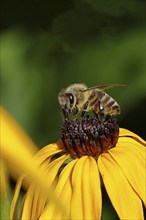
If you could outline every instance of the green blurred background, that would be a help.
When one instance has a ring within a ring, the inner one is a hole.
[[[57,95],[60,89],[67,86],[72,83],[81,82],[85,83],[89,86],[108,83],[118,83],[127,85],[124,87],[114,88],[108,91],[119,103],[123,112],[118,118],[120,126],[131,130],[145,138],[144,128],[145,80],[145,68],[144,64],[145,60],[144,11],[144,1],[140,0],[118,1],[79,0],[73,1],[61,1],[51,0],[46,2],[36,1],[7,1],[1,1],[1,59],[1,81],[2,103],[21,124],[40,147],[57,140],[61,134],[59,128],[62,123],[62,119],[60,115],[60,110],[57,99]]]
[[[57,99],[57,95],[60,90],[70,84],[80,82],[93,86],[100,84],[115,83],[125,84],[127,87],[119,87],[109,90],[109,94],[113,96],[121,106],[122,114],[117,117],[119,122],[120,127],[124,127],[131,130],[146,139],[144,127],[145,123],[145,33],[144,12],[145,4],[143,0],[122,0],[117,1],[79,0],[69,1],[65,0],[33,1],[1,1],[1,24],[0,28],[1,34],[1,100],[2,104],[17,120],[28,133],[36,143],[40,147],[57,140],[60,136],[60,127],[62,124],[59,105]],[[105,218],[110,215],[107,210],[104,214]]]

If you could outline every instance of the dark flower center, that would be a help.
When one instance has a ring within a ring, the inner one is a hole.
[[[85,117],[78,119],[75,121],[69,120],[71,121],[65,121],[62,127],[61,132],[62,132],[61,137],[65,149],[72,157],[77,158],[87,155],[97,158],[101,153],[105,152],[116,145],[118,139],[119,131],[119,127],[117,123],[116,119],[110,116],[106,116],[105,120],[103,121],[99,120],[99,118],[95,116],[93,117],[88,116],[90,115],[86,115]]]

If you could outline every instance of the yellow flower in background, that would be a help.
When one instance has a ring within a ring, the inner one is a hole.
[[[9,195],[9,176],[15,179],[22,175],[17,184],[17,192],[15,193],[15,197],[11,205],[11,209],[14,210],[17,205],[17,201],[21,184],[26,188],[32,183],[36,186],[45,194],[46,198],[49,198],[52,203],[58,205],[59,198],[55,194],[51,188],[49,181],[44,181],[44,173],[42,169],[39,169],[38,164],[39,161],[34,160],[34,154],[38,149],[37,147],[24,131],[18,124],[3,107],[0,108],[1,118],[1,150],[0,161],[1,169],[0,176],[1,180],[0,189],[1,194],[0,195],[0,205],[1,211],[0,213],[1,219],[9,219],[8,209],[9,209],[8,199]],[[17,215],[13,210],[10,214],[10,218],[17,219]],[[65,213],[63,206],[59,206],[59,211]],[[24,176],[28,176],[27,177],[24,182]]]
[[[2,107],[0,107],[1,125],[1,138],[0,142],[1,148],[1,157],[2,157],[4,161],[10,176],[11,176],[15,179],[17,179],[21,174],[22,169],[24,169],[26,168],[25,161],[25,157],[31,159],[32,159],[35,154],[38,150],[38,148],[28,135],[25,132],[12,116]],[[24,167],[22,168],[21,165],[23,166],[23,162],[24,161]],[[22,156],[23,154],[23,161],[22,160]],[[20,170],[19,167],[21,167],[21,168],[21,172]]]
[[[28,136],[15,120],[10,115],[3,107],[0,107],[0,112],[1,122],[0,120],[1,130],[0,147],[1,151],[0,158],[0,205],[1,212],[0,213],[1,219],[9,219],[9,196],[10,192],[9,183],[9,178],[10,176],[14,179],[16,180],[21,176],[24,171],[27,173],[26,168],[26,160],[31,161],[35,153],[38,149],[31,139]],[[24,183],[25,187],[25,189],[28,185],[28,181]],[[28,166],[31,166],[29,162]],[[22,158],[22,154],[23,156],[23,161]],[[30,167],[27,169],[30,170]]]
[[[23,200],[21,214],[21,219],[41,219],[39,220],[50,219],[101,219],[102,213],[102,191],[101,193],[102,184],[104,184],[112,204],[116,211],[120,219],[144,219],[143,204],[146,208],[146,189],[145,182],[146,176],[145,172],[146,164],[146,154],[145,141],[137,135],[125,129],[120,128],[120,130],[111,118],[106,120],[103,127],[101,124],[97,133],[97,122],[95,118],[90,118],[86,117],[83,122],[65,122],[62,128],[62,140],[54,144],[51,144],[41,149],[37,154],[35,159],[40,165],[44,172],[43,181],[48,181],[55,194],[58,196],[60,204],[65,208],[66,212],[60,212],[58,203],[53,203],[42,190],[32,183],[26,193]],[[13,205],[11,209],[11,216],[18,211],[16,204],[18,199],[19,192],[22,182],[21,178],[17,185],[13,201]]]

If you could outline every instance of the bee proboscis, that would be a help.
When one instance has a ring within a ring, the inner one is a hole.
[[[69,120],[69,114],[71,113],[73,114],[73,118],[76,119],[79,112],[81,112],[81,117],[84,117],[85,113],[91,110],[97,115],[115,115],[120,114],[120,107],[118,103],[111,96],[107,94],[104,90],[117,86],[123,86],[125,85],[117,84],[111,84],[99,85],[94,87],[90,87],[88,88],[85,84],[79,83],[77,84],[73,84],[69,86],[65,89],[62,89],[58,95],[58,100],[63,112],[65,119]]]

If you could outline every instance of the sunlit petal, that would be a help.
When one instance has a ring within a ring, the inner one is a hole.
[[[51,190],[49,186],[49,181],[45,181],[43,180],[44,174],[42,170],[38,169],[38,162],[34,160],[33,159],[33,154],[31,150],[31,145],[33,149],[37,149],[35,146],[20,127],[2,107],[1,109],[1,119],[2,129],[1,136],[2,134],[1,145],[1,150],[2,156],[5,160],[6,161],[10,162],[11,166],[15,169],[13,171],[15,174],[17,170],[19,174],[22,173],[26,174],[26,176],[28,176],[27,180],[32,181],[37,185],[38,185],[43,192],[46,192],[47,198],[49,195],[49,198],[57,204],[58,203],[58,199]],[[11,216],[13,216],[13,207],[11,207]],[[23,155],[23,160],[22,158]]]
[[[17,219],[17,210],[18,200],[20,192],[20,190],[22,185],[23,179],[24,181],[24,176],[22,176],[17,182],[15,189],[15,191],[11,205],[10,216],[10,220],[15,219]]]
[[[116,163],[123,172],[129,183],[134,190],[140,197],[146,206],[146,148],[138,142],[130,138],[126,138],[120,137],[117,146],[109,151],[110,156],[111,156]]]
[[[57,184],[55,190],[56,194],[58,195],[61,200],[62,205],[64,206],[69,217],[70,215],[70,201],[72,193],[72,187],[70,181],[71,176],[72,172],[74,166],[77,161],[78,160],[74,160],[68,164],[62,171],[57,181]],[[40,220],[49,219],[65,219],[65,216],[61,213],[59,212],[58,207],[55,206],[51,203],[49,201],[43,212],[41,216],[40,215]]]
[[[14,178],[18,178],[27,165],[31,166],[28,161],[28,163],[25,162],[33,159],[32,158],[34,154],[38,149],[36,146],[14,119],[1,107],[0,109],[1,113],[1,155],[5,161],[5,162],[9,169],[9,171]],[[22,159],[21,155],[22,157],[23,155],[23,161]]]
[[[72,219],[99,219],[101,216],[101,199],[100,182],[99,175],[96,162],[92,160],[94,160],[94,159],[87,156],[83,156],[85,157],[80,158],[75,165],[72,173],[71,182],[73,191],[71,199],[71,215]]]
[[[62,150],[60,148],[60,142],[54,144],[50,144],[40,150],[38,154],[35,155],[35,159],[37,160],[38,164],[43,164],[41,163],[45,164],[43,163],[47,164],[49,163],[52,156],[60,152],[62,152]]]
[[[120,128],[119,131],[119,137],[131,137],[136,140],[143,143],[145,146],[146,143],[141,137],[134,133],[126,129],[122,128]]]
[[[110,154],[106,153],[104,153],[99,157],[98,162],[99,169],[106,189],[112,203],[120,218],[121,219],[132,219],[130,220],[137,219],[144,219],[141,199],[139,197],[135,192],[128,181],[123,172],[116,162],[115,161],[111,156]]]
[[[24,202],[23,206],[22,215],[22,219],[36,219],[41,215],[42,211],[43,210],[48,199],[47,194],[46,194],[38,188],[37,189],[36,185],[32,184],[27,192]],[[44,167],[44,182],[47,181],[48,181],[50,186],[54,183],[59,168],[64,161],[68,156],[66,155],[64,155],[53,161],[51,163]],[[29,216],[28,207],[31,207],[30,213],[31,211],[31,216]],[[54,203],[51,204],[55,205]],[[58,195],[57,196],[58,198]]]
[[[23,220],[30,219],[33,219],[31,218],[32,214],[32,205],[35,200],[33,196],[34,194],[34,190],[35,186],[33,185],[32,184],[29,188],[29,191],[28,189],[26,196],[25,194],[24,203],[21,219]]]
[[[84,166],[84,178],[82,183],[83,187],[82,186],[83,195],[84,219],[100,219],[101,217],[102,203],[101,190],[99,173],[95,159],[92,157],[88,157]]]

